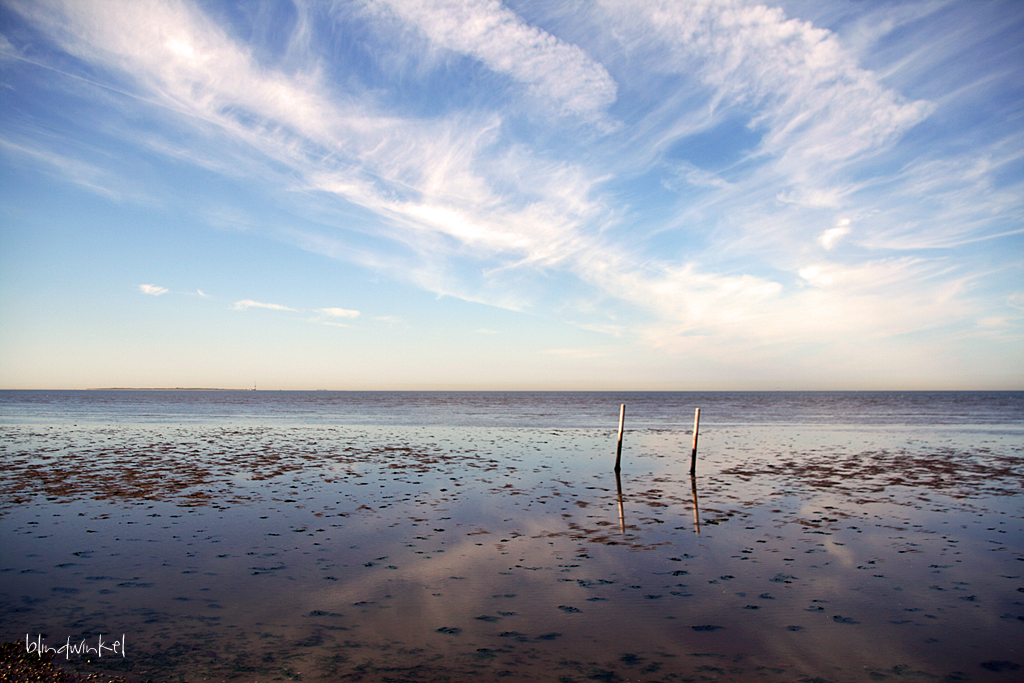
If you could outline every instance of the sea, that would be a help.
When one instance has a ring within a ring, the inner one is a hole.
[[[696,407],[714,424],[811,424],[860,426],[869,430],[873,425],[921,427],[1007,426],[1018,429],[1024,420],[1024,391],[880,391],[832,392],[814,391],[724,392],[626,392],[386,391],[241,391],[219,390],[92,390],[84,391],[0,391],[0,424],[82,423],[223,424],[405,426],[600,428],[616,427],[621,404],[628,405],[630,428],[691,428]]]
[[[1020,681],[1024,670],[1024,392],[371,392],[179,390],[93,390],[0,392],[0,639],[14,649],[82,674],[126,681],[441,681],[498,680],[575,681]]]

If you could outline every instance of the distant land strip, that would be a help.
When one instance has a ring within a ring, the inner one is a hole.
[[[236,389],[220,388],[198,387],[109,387],[105,388],[88,388],[87,391],[251,391],[254,389]]]

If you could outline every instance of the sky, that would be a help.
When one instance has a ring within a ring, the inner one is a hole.
[[[0,0],[0,388],[205,387],[278,389],[803,390],[1024,389],[1024,4],[1013,0],[787,0],[765,4],[735,0],[346,0]]]

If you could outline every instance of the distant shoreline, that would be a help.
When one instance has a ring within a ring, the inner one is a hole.
[[[16,388],[0,387],[0,392],[94,391],[141,392],[171,392],[175,391],[212,392],[251,392],[258,391],[262,393],[278,392],[391,393],[531,393],[535,394],[554,393],[581,393],[649,394],[656,393],[670,394],[677,393],[700,394],[792,394],[796,393],[813,394],[872,394],[977,393],[1021,393],[1024,388],[948,389],[734,389],[727,390],[717,389],[702,390],[698,389],[484,389],[473,388],[445,389],[430,388],[374,389],[291,389],[271,388],[257,389],[253,387],[237,388],[209,387],[90,387],[82,389],[64,388]]]
[[[197,387],[110,387],[106,388],[87,388],[86,391],[253,391],[256,389],[241,389],[219,388]]]

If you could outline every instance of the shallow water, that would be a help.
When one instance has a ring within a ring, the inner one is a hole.
[[[512,680],[1017,681],[1024,671],[1024,509],[1024,426],[979,411],[947,426],[915,396],[900,419],[869,428],[848,417],[829,423],[820,413],[768,405],[758,395],[758,419],[744,424],[737,397],[729,421],[703,410],[698,477],[690,480],[690,427],[628,412],[621,479],[613,474],[618,395],[603,397],[610,427],[566,428],[562,413],[539,419],[512,398],[514,419],[458,396],[477,415],[458,427],[435,424],[434,418],[354,425],[265,411],[226,415],[222,404],[201,419],[152,403],[129,418],[83,409],[64,420],[44,410],[31,419],[6,409],[0,432],[1,611],[5,642],[43,634],[48,643],[125,634],[126,657],[68,663],[83,671],[98,666],[138,680]]]

